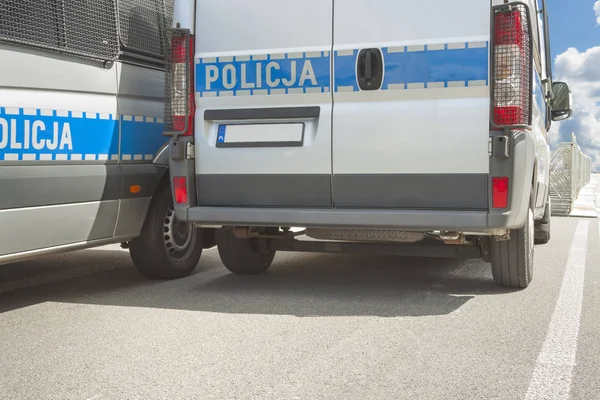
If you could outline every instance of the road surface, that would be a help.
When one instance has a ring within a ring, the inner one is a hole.
[[[552,242],[535,250],[535,280],[526,291],[508,291],[494,287],[489,266],[482,262],[431,259],[286,253],[278,255],[274,265],[265,275],[250,277],[232,276],[223,268],[215,249],[206,251],[194,276],[176,281],[150,283],[133,270],[128,254],[117,245],[0,267],[0,399],[114,399],[591,399],[600,399],[600,233],[598,219],[554,218]]]

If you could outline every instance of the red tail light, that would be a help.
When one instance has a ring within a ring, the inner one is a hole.
[[[174,29],[172,31],[170,56],[168,61],[170,64],[168,70],[167,83],[167,97],[165,107],[165,118],[167,126],[167,130],[171,133],[187,136],[192,135],[194,130],[193,119],[195,113],[195,109],[193,69],[193,36],[186,30],[180,30]]]
[[[494,45],[522,45],[522,38],[524,29],[522,17],[519,11],[510,11],[506,13],[499,13],[495,15]]]
[[[500,209],[507,208],[508,204],[509,184],[509,177],[492,177],[492,192],[493,208]]]
[[[186,177],[178,176],[173,178],[173,185],[175,201],[176,204],[187,204],[188,202],[187,180]]]
[[[531,27],[528,8],[523,4],[506,4],[495,9],[493,43],[494,77],[493,94],[493,112],[492,119],[495,127],[504,127],[527,126],[531,125],[531,95],[532,61],[530,25]]]

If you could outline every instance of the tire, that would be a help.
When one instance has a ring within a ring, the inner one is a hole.
[[[132,240],[129,247],[131,257],[137,269],[141,274],[150,279],[176,279],[185,277],[191,274],[198,264],[203,248],[202,233],[201,229],[195,228],[189,223],[178,221],[175,216],[170,187],[165,180],[159,186],[153,198],[144,223],[140,236]]]
[[[235,237],[232,230],[228,229],[219,229],[216,233],[216,240],[219,254],[222,262],[229,271],[236,274],[245,275],[256,275],[264,273],[271,265],[277,251],[261,249],[261,239],[254,238],[246,239],[240,239]]]
[[[551,201],[549,197],[546,203],[545,211],[543,217],[540,221],[536,221],[535,226],[535,244],[546,244],[550,241],[551,237]]]
[[[534,247],[534,221],[533,212],[530,207],[525,223],[523,227],[519,229],[510,231],[510,240],[500,241],[492,237],[490,249],[491,257],[492,273],[495,283],[499,286],[510,288],[523,289],[528,287],[533,277]]]

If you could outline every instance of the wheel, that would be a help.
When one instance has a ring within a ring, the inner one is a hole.
[[[196,268],[202,253],[203,246],[201,230],[186,222],[178,221],[175,216],[170,187],[166,182],[162,182],[154,195],[143,226],[140,236],[132,240],[129,247],[131,257],[138,271],[149,279],[174,279],[186,277]]]
[[[551,201],[549,197],[546,203],[545,211],[543,217],[540,221],[535,221],[535,244],[546,244],[550,241],[551,235]]]
[[[534,251],[534,221],[533,212],[530,208],[525,222],[523,228],[510,231],[510,239],[502,241],[495,238],[491,238],[490,248],[490,252],[493,277],[497,285],[504,287],[511,288],[523,289],[528,287],[532,279],[533,273]]]
[[[235,237],[231,229],[219,229],[216,234],[216,240],[219,254],[222,262],[227,269],[233,273],[244,275],[255,275],[263,273],[271,266],[276,252],[273,250],[269,250],[262,246],[264,239],[253,238],[247,239],[240,239]]]

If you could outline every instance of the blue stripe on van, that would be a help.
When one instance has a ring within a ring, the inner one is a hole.
[[[0,161],[68,161],[95,161],[140,160],[151,161],[161,145],[168,140],[162,135],[164,122],[158,118],[96,113],[0,107]],[[121,130],[121,142],[119,132],[119,126]]]
[[[145,160],[152,160],[155,154],[168,139],[163,134],[165,124],[154,118],[148,117],[133,117],[133,121],[128,121],[125,116],[121,116],[121,159],[131,159],[135,160],[141,157]]]
[[[440,50],[430,50],[427,45],[423,50],[412,50],[408,45],[403,52],[391,53],[389,48],[384,48],[385,70],[383,90],[387,90],[392,85],[405,85],[405,89],[409,89],[413,85],[417,88],[421,83],[426,89],[433,83],[443,84],[443,88],[453,85],[462,86],[469,86],[475,83],[480,86],[487,86],[489,70],[488,55],[488,46],[486,42],[472,49],[467,42],[464,48],[449,49],[447,44]]]
[[[409,46],[387,47],[382,49],[384,61],[384,79],[381,90],[394,90],[481,86],[489,86],[489,69],[488,42]],[[337,51],[335,57],[335,90],[339,92],[344,91],[358,91],[356,72],[356,59],[358,50],[351,51]]]
[[[330,93],[331,77],[331,54],[325,50],[320,52],[289,53],[258,55],[242,55],[222,57],[203,57],[197,61],[195,74],[196,80],[196,91],[200,97],[246,96],[315,93]],[[382,48],[384,60],[384,79],[381,90],[394,90],[481,86],[489,86],[489,43],[485,41],[426,45],[388,47]],[[359,91],[356,74],[356,66],[358,49],[335,50],[334,59],[334,90],[338,92],[354,92]]]

